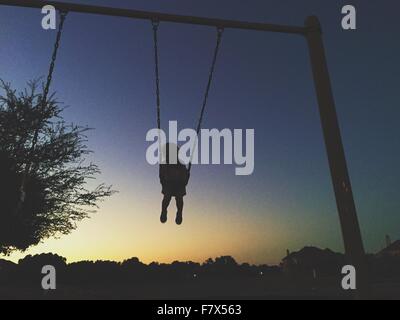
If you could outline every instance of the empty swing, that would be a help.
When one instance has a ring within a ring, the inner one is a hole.
[[[60,21],[57,34],[50,65],[46,82],[40,104],[38,107],[44,110],[46,107],[51,84],[52,82],[55,65],[62,35],[63,28],[67,14],[67,12],[60,12]],[[30,178],[32,165],[31,161],[25,164],[25,169],[22,177],[20,189],[20,198],[18,204],[16,213],[20,214],[25,202],[26,196],[26,188]],[[37,144],[42,123],[43,120],[39,120],[33,136],[32,142],[29,154],[33,155]],[[29,160],[33,159],[29,156]]]
[[[159,166],[159,176],[162,187],[162,193],[164,196],[162,203],[162,207],[160,219],[162,223],[167,223],[168,207],[172,198],[175,197],[177,207],[176,224],[181,225],[183,221],[183,207],[184,205],[183,198],[186,194],[186,187],[189,181],[192,165],[192,158],[187,167],[179,161],[179,147],[167,142],[166,147],[165,158]],[[224,29],[219,27],[217,30],[217,35],[216,44],[211,65],[207,84],[196,129],[197,137],[194,144],[197,144],[198,136],[202,127],[205,112],[212,83],[223,34]],[[161,131],[161,109],[160,88],[159,65],[159,55],[158,40],[159,20],[152,20],[153,32],[154,49],[155,65],[155,72],[157,119],[158,130]],[[158,152],[162,153],[161,140],[159,136],[160,147]],[[173,153],[173,163],[169,163]]]

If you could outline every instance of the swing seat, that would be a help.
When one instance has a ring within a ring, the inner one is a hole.
[[[161,174],[164,178],[167,183],[181,184],[186,185],[188,177],[188,173],[186,168],[182,165],[166,165],[165,167],[161,166]]]

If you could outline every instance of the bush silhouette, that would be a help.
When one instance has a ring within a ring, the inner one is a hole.
[[[76,223],[89,215],[96,206],[99,201],[113,194],[111,188],[102,184],[90,191],[87,187],[87,181],[96,177],[101,172],[95,164],[85,164],[85,157],[92,152],[85,146],[87,128],[68,124],[61,118],[63,109],[53,95],[49,97],[47,101],[43,103],[41,94],[37,94],[37,81],[28,83],[28,89],[18,94],[9,84],[1,82],[1,88],[3,92],[0,96],[0,253],[8,254],[15,250],[23,251],[33,245],[37,245],[41,240],[61,234],[67,234],[76,228]],[[34,136],[38,129],[38,144],[34,145]],[[25,199],[21,202],[21,185],[25,193]]]

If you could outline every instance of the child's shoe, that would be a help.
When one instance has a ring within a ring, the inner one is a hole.
[[[177,212],[176,220],[175,220],[177,225],[181,225],[183,221],[183,216],[182,212]]]
[[[160,219],[161,223],[163,223],[163,224],[167,222],[167,211],[163,211],[161,214]]]

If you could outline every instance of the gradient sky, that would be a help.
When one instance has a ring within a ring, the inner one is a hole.
[[[102,204],[99,212],[80,224],[71,235],[48,240],[26,253],[54,252],[66,257],[69,262],[90,259],[106,259],[121,260],[135,256],[146,262],[184,260],[203,261],[209,257],[232,254],[239,262],[262,263],[278,263],[288,249],[295,250],[312,245],[343,251],[340,228],[322,135],[306,43],[301,36],[233,30],[226,30],[204,125],[208,128],[256,129],[255,172],[251,177],[236,177],[232,166],[194,166],[186,201],[184,226],[178,227],[170,220],[166,226],[159,223],[160,191],[157,168],[145,163],[146,132],[155,126],[154,70],[150,22],[73,13],[68,17],[53,86],[60,100],[70,107],[65,113],[66,120],[96,128],[90,135],[89,147],[96,152],[93,158],[103,171],[98,182],[110,183],[120,192]],[[302,25],[308,15],[317,14],[322,22],[327,55],[349,168],[365,244],[370,253],[383,248],[385,234],[400,238],[399,182],[400,144],[399,108],[400,46],[398,39],[400,3],[396,0],[370,1],[276,0],[272,1],[204,0],[79,1],[75,2],[172,13],[295,25]],[[178,120],[180,128],[194,127],[205,86],[215,38],[214,28],[163,23],[160,28],[161,82],[164,127],[168,120]],[[40,10],[0,7],[0,77],[21,90],[27,81],[46,74],[55,34],[41,29]],[[358,31],[341,30],[341,7],[350,3],[358,8]],[[12,254],[11,259],[15,261],[25,254]],[[176,211],[173,205],[170,211],[171,219]]]

